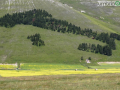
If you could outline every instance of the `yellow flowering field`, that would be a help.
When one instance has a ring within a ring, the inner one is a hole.
[[[41,64],[37,63],[39,64],[35,63],[21,63],[21,68],[20,66],[21,70],[0,70],[0,76],[5,77],[12,77],[16,76],[14,77],[23,76],[29,76],[44,75],[63,75],[78,74],[96,74],[111,73],[120,73],[120,69],[118,67],[115,69],[113,68],[109,69],[111,68],[106,68],[102,69],[98,68],[98,70],[92,69],[86,69],[88,68],[81,65],[73,65],[57,64]],[[15,69],[17,66],[10,64],[12,65],[8,64],[10,65],[4,64],[6,65],[0,65],[0,68],[3,69],[3,68],[6,69]],[[75,69],[78,69],[76,72]],[[94,68],[96,68],[95,66]]]
[[[12,77],[25,76],[29,76],[44,75],[63,75],[78,74],[96,74],[111,73],[120,73],[120,69],[100,69],[95,71],[94,69],[85,69],[84,71],[80,71],[70,70],[40,70],[36,71],[32,70],[0,70],[0,76],[5,77]]]
[[[44,63],[46,64],[42,63],[41,64],[39,63],[23,63],[20,65],[21,69],[30,70],[39,70],[48,69],[57,70],[55,69],[59,70],[63,69],[61,70],[65,69],[63,70],[68,69],[66,70],[70,69],[68,70],[73,69],[79,69],[77,68],[82,69],[86,69],[88,68],[81,65],[74,65],[60,64],[48,64]]]
[[[14,69],[18,67],[14,65],[12,65],[8,64],[10,65],[4,64],[0,64],[0,69]]]

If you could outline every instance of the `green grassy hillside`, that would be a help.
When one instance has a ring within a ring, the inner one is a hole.
[[[96,40],[92,40],[91,38],[87,38],[86,36],[80,36],[72,34],[68,34],[66,33],[64,34],[56,32],[49,30],[47,30],[27,25],[16,25],[15,27],[11,28],[2,28],[0,37],[1,39],[1,55],[2,61],[7,60],[7,62],[14,62],[18,61],[25,62],[32,62],[49,63],[64,63],[68,64],[72,63],[79,64],[79,61],[82,55],[83,56],[85,60],[86,59],[91,56],[92,59],[95,60],[101,59],[101,56],[105,58],[106,57],[107,59],[107,56],[96,54],[89,52],[80,51],[77,49],[79,44],[80,43],[84,42],[98,44],[104,45],[105,44],[101,42]],[[38,46],[33,46],[31,41],[26,38],[28,37],[26,36],[31,35],[36,33],[40,33],[41,35],[42,40],[44,40],[45,44],[45,46],[37,47]],[[7,56],[6,58],[4,57]]]
[[[52,31],[28,25],[16,25],[16,26],[12,28],[8,28],[0,27],[0,62],[7,62],[11,63],[20,62],[24,63],[25,62],[32,62],[37,63],[35,62],[44,63],[55,63],[74,64],[80,64],[80,60],[81,56],[85,57],[84,58],[84,59],[81,63],[84,63],[87,58],[89,57],[93,58],[91,62],[104,61],[119,61],[120,59],[119,54],[120,56],[120,42],[116,41],[117,50],[113,50],[113,55],[108,57],[108,56],[98,54],[90,53],[92,52],[81,51],[77,49],[79,44],[82,43],[88,43],[104,45],[106,44],[96,40],[94,40],[85,36],[76,35],[72,34],[65,33],[65,34]],[[54,1],[50,0],[21,0],[1,0],[0,3],[0,17],[7,13],[21,12],[23,11],[30,10],[35,8],[38,9],[43,9],[47,11],[52,14],[54,18],[65,20],[74,24],[81,27],[82,29],[86,28],[90,28],[94,30],[94,31],[103,32],[111,32],[120,33],[119,28],[118,26],[110,24],[94,18],[90,16],[87,14],[83,14],[73,8],[70,8],[70,7],[63,4],[56,0]],[[45,41],[45,46],[40,47],[34,46],[30,43],[32,42],[26,38],[28,37],[26,36],[31,35],[36,33],[40,33],[41,37],[41,39]]]

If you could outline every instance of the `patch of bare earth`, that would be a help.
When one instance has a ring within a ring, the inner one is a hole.
[[[120,62],[98,62],[98,64],[120,64]]]

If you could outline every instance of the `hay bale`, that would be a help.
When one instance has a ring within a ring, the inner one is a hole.
[[[96,72],[98,69],[95,69]]]
[[[77,71],[77,69],[74,70]]]

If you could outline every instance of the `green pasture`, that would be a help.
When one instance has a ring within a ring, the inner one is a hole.
[[[98,66],[90,66],[90,68],[99,69],[120,69],[120,64],[102,64]]]
[[[80,75],[53,75],[45,76],[47,75],[39,76],[33,76],[11,77],[0,77],[0,89],[3,90],[18,90],[18,89],[22,90],[26,89],[27,90],[62,90],[60,89],[65,90],[97,90],[95,89],[100,90],[119,90],[120,88],[120,74],[97,74],[93,75],[89,74],[82,74]]]
[[[95,54],[91,52],[81,51],[77,49],[79,44],[82,43],[88,43],[105,45],[106,44],[96,40],[94,40],[85,36],[71,34],[65,33],[66,34],[56,32],[49,30],[39,28],[28,25],[16,25],[15,27],[11,28],[6,28],[2,27],[0,35],[1,48],[0,49],[1,62],[16,63],[16,62],[25,63],[55,63],[74,64],[80,64],[80,59],[82,55],[84,58],[83,62],[89,57],[93,58],[92,59],[92,61],[98,60],[104,58],[108,58],[108,56],[97,54]],[[40,33],[42,41],[43,39],[45,43],[45,46],[39,47],[32,45],[32,42],[26,37],[29,35],[35,34],[36,33]],[[6,56],[8,57],[5,57]]]
[[[50,70],[74,70],[76,69],[81,70],[86,69],[88,68],[81,65],[74,65],[60,64],[46,64],[42,63],[44,64],[34,63],[24,63],[22,64],[21,64],[20,68],[22,69],[35,70],[45,70],[43,69]]]

